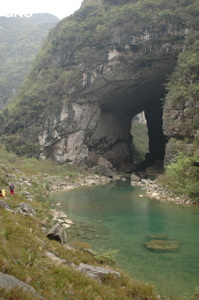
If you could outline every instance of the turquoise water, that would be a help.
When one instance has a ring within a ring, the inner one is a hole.
[[[184,295],[193,294],[194,289],[199,285],[199,207],[188,207],[152,200],[145,196],[144,191],[139,187],[132,187],[127,183],[123,183],[119,182],[97,187],[84,187],[50,196],[50,204],[61,202],[59,209],[67,213],[68,217],[77,222],[81,222],[92,225],[90,230],[91,235],[82,234],[81,239],[89,243],[92,249],[97,251],[118,250],[116,258],[119,267],[124,270],[132,277],[139,280],[153,283],[158,293],[166,295],[174,295],[179,294]],[[169,239],[178,241],[180,245],[179,249],[171,252],[155,252],[146,248],[145,244],[149,239],[148,235],[152,234],[164,234]]]

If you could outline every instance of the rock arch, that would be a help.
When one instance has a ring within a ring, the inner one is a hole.
[[[119,44],[104,45],[104,51],[106,59],[100,63],[86,66],[83,60],[79,64],[82,74],[82,89],[74,96],[70,102],[65,102],[59,114],[47,118],[44,123],[39,138],[41,149],[41,157],[52,157],[57,161],[61,163],[68,162],[72,164],[80,164],[84,163],[92,165],[96,164],[100,156],[102,156],[112,163],[114,167],[119,168],[125,166],[132,167],[133,163],[133,156],[131,146],[132,139],[130,135],[130,129],[132,117],[144,110],[148,125],[149,137],[150,162],[156,159],[163,159],[164,155],[164,137],[162,129],[162,104],[160,99],[164,96],[165,92],[164,85],[175,66],[177,60],[178,54],[182,51],[185,31],[178,33],[175,32],[161,38],[147,32],[135,40]]]

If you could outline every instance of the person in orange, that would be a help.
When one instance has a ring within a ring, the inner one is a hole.
[[[14,196],[14,191],[15,187],[13,183],[11,183],[9,187],[10,191],[10,195]]]
[[[3,198],[5,197],[5,190],[1,188],[0,189],[0,197]]]

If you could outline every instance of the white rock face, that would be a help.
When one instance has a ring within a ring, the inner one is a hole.
[[[86,145],[84,143],[84,136],[85,132],[82,130],[79,131],[74,133],[67,136],[68,137],[63,138],[55,145],[54,150],[54,156],[58,162],[62,163],[67,162],[77,162],[85,159],[88,155],[88,149]]]
[[[39,137],[40,145],[42,149],[40,156],[45,159],[48,155],[48,151],[52,151],[51,152],[56,161],[61,163],[68,162],[73,162],[71,163],[82,161],[88,157],[88,148],[85,142],[85,136],[89,135],[93,130],[96,126],[100,115],[100,109],[97,103],[88,104],[68,103],[64,103],[61,113],[55,117],[49,117],[46,121],[42,133]]]

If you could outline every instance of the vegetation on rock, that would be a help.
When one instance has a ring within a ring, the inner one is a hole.
[[[157,1],[146,1],[118,1],[122,6],[107,5],[99,1],[87,1],[74,15],[62,20],[50,34],[48,39],[44,44],[35,61],[31,73],[25,81],[23,86],[15,98],[15,102],[3,114],[7,115],[9,121],[1,122],[2,130],[7,134],[19,132],[25,127],[29,127],[38,122],[42,115],[48,114],[53,110],[58,110],[62,102],[68,100],[82,90],[82,86],[83,72],[90,66],[106,60],[105,48],[114,40],[114,33],[119,32],[120,39],[117,43],[120,48],[131,36],[144,33],[146,30],[156,32],[156,35],[161,37],[163,32],[167,31],[171,23],[173,27],[181,25],[182,27],[197,28],[198,21],[197,14],[197,1],[192,0],[188,2],[183,0],[177,2],[161,0]],[[83,68],[79,66],[80,62],[83,66]]]
[[[188,35],[185,41],[185,49],[179,56],[177,65],[167,85],[168,93],[165,98],[164,119],[164,123],[166,126],[168,132],[166,132],[168,136],[172,136],[177,135],[179,140],[180,139],[186,140],[186,143],[194,143],[195,149],[199,146],[199,141],[197,132],[199,128],[199,71],[199,33],[196,31],[194,31]],[[179,126],[174,126],[173,118],[177,119],[180,124]],[[172,111],[176,112],[175,117]]]

